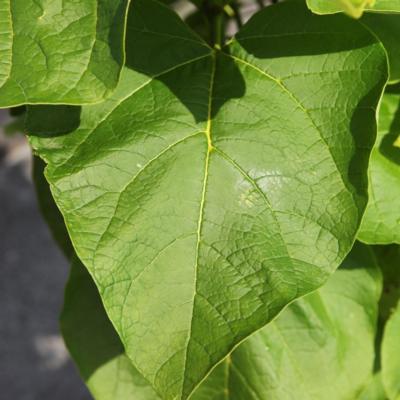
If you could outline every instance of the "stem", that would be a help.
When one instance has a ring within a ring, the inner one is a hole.
[[[223,9],[212,4],[206,0],[203,6],[203,11],[207,18],[209,23],[210,31],[210,43],[212,47],[217,45],[221,46],[223,42],[224,38],[224,33],[225,17]]]
[[[231,5],[231,6],[234,12],[234,16],[238,29],[239,29],[243,26],[243,22],[240,14],[238,5],[236,2]]]
[[[224,15],[221,13],[217,13],[219,14],[216,14],[214,19],[213,22],[214,22],[213,33],[214,34],[212,39],[213,41],[213,46],[217,45],[221,47],[223,42],[224,30],[223,28],[224,24]]]

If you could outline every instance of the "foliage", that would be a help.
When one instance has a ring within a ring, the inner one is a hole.
[[[400,89],[392,84],[400,81],[400,15],[367,12],[358,21],[338,12],[343,11],[357,18],[365,11],[400,11],[398,0],[354,1],[289,0],[263,7],[244,24],[245,6],[234,0],[195,0],[196,10],[183,21],[174,11],[178,6],[173,1],[135,0],[34,1],[26,10],[21,0],[9,0],[1,9],[0,108],[26,104],[25,127],[35,154],[35,179],[40,205],[55,237],[72,264],[61,321],[65,341],[95,399],[175,400],[320,399],[390,400],[399,398],[398,311],[393,312],[399,299],[400,217],[396,204],[400,191],[399,124]]]

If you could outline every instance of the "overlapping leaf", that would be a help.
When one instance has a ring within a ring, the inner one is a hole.
[[[372,154],[369,169],[369,179],[370,183],[369,192],[369,202],[363,220],[359,234],[359,239],[367,243],[400,243],[400,210],[396,205],[400,196],[400,90],[397,88],[393,88],[394,93],[386,93],[383,98],[380,109],[379,117],[378,136]]]
[[[83,104],[101,101],[116,87],[124,60],[124,37],[127,8],[129,0],[46,0],[27,1],[23,0],[1,0],[0,5],[0,108],[33,103],[51,104],[56,103]]]
[[[216,368],[191,398],[197,400],[276,400],[297,399],[342,400],[354,398],[372,377],[372,368],[374,357],[374,337],[377,314],[377,308],[381,286],[379,273],[368,247],[357,245],[341,268],[321,290],[293,303],[276,320],[248,339],[226,360]],[[96,288],[90,276],[79,261],[75,260],[72,267],[71,277],[66,290],[65,305],[61,321],[64,337],[84,379],[96,400],[155,400],[160,399],[139,373],[131,364],[118,337],[106,315]],[[378,399],[367,397],[367,393],[376,392],[372,386],[359,399]],[[343,310],[346,310],[347,318],[343,318]]]
[[[400,0],[306,0],[309,8],[314,12],[318,14],[330,14],[340,12],[345,12],[354,17],[358,18],[362,15],[364,11],[385,12],[395,13],[396,12],[400,12]]]
[[[321,285],[339,264],[352,246],[366,202],[368,160],[375,133],[375,109],[386,79],[386,58],[381,44],[361,25],[343,16],[318,17],[309,13],[301,3],[291,2],[268,8],[255,16],[223,51],[213,51],[185,27],[171,11],[152,0],[136,0],[133,5],[128,37],[130,53],[120,84],[112,97],[102,104],[71,111],[71,118],[59,125],[53,137],[41,118],[46,111],[30,108],[29,127],[37,133],[31,142],[48,164],[47,176],[79,256],[94,277],[107,311],[123,342],[129,359],[164,399],[185,399],[217,363],[241,341],[271,320],[289,302]],[[65,134],[75,124],[79,127]]]

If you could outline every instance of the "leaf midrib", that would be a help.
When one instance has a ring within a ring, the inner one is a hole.
[[[199,212],[196,247],[195,264],[194,291],[192,302],[192,313],[190,319],[190,324],[186,346],[184,361],[184,372],[181,390],[181,399],[184,395],[185,386],[187,374],[186,376],[189,346],[191,339],[191,335],[193,327],[193,318],[194,314],[195,300],[197,293],[197,283],[198,279],[197,275],[201,235],[203,221],[206,192],[208,180],[208,172],[211,153],[213,151],[213,147],[211,134],[212,122],[212,115],[213,95],[216,70],[216,51],[214,50],[211,55],[212,59],[210,82],[208,97],[208,101],[207,124],[205,133],[207,140],[207,151],[205,163],[202,193]]]

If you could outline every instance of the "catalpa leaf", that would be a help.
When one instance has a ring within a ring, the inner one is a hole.
[[[35,1],[15,0],[1,0],[0,8],[0,108],[10,107],[15,105],[40,103],[45,104],[63,103],[70,104],[83,104],[101,101],[116,88],[124,61],[124,41],[127,9],[129,0],[39,0]]]
[[[372,154],[369,169],[369,179],[370,183],[369,192],[369,202],[364,216],[359,234],[359,239],[367,243],[383,244],[392,243],[400,243],[400,212],[399,208],[394,206],[398,203],[400,196],[400,88],[392,88],[393,93],[386,93],[383,98],[380,108],[379,116],[378,135]]]
[[[318,14],[330,14],[340,12],[345,12],[355,18],[360,18],[364,11],[385,12],[400,12],[400,0],[306,0],[309,9]]]
[[[291,400],[296,393],[296,399],[346,400],[358,398],[357,394],[371,380],[374,357],[374,341],[378,302],[381,289],[381,277],[370,250],[367,246],[357,244],[340,268],[322,289],[293,303],[274,321],[240,345],[232,354],[213,371],[192,396],[192,400]],[[118,400],[123,399],[154,400],[161,399],[130,362],[119,339],[106,314],[96,287],[89,274],[76,258],[72,266],[70,281],[67,285],[65,303],[61,319],[62,330],[67,345],[80,370],[82,376],[96,400]],[[371,383],[360,398],[368,399],[367,393],[376,392],[375,385]],[[351,317],[343,318],[343,309]]]
[[[357,22],[342,15],[322,17],[311,14],[301,2],[290,2],[267,8],[252,18],[232,42],[221,50],[212,50],[185,26],[172,11],[152,0],[137,0],[133,3],[129,27],[127,64],[117,89],[109,99],[98,105],[84,107],[71,115],[79,127],[66,135],[61,126],[52,138],[44,124],[45,109],[30,107],[28,120],[34,148],[48,164],[46,174],[78,255],[94,277],[107,311],[121,338],[129,358],[163,399],[186,399],[216,364],[249,335],[269,322],[290,302],[322,285],[351,249],[367,200],[367,165],[375,134],[375,110],[387,77],[387,61],[382,46],[373,35]],[[75,126],[68,120],[67,127]]]
[[[382,343],[382,379],[385,390],[390,400],[400,400],[400,342],[399,338],[400,326],[400,302],[389,319],[385,327],[384,335]]]

